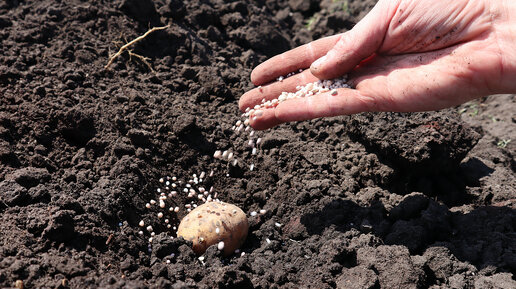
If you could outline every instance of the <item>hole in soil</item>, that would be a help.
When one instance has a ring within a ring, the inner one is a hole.
[[[460,164],[460,172],[465,182],[469,186],[480,186],[480,179],[487,176],[491,175],[494,171],[494,169],[490,168],[477,158],[471,158],[464,162]]]
[[[434,272],[429,268],[430,267],[426,265],[422,267],[425,273],[425,277],[423,281],[422,287],[427,288],[428,288],[433,285],[437,285],[436,283],[437,279]]]
[[[216,146],[212,143],[208,141],[200,131],[192,131],[179,137],[182,142],[189,146],[189,148],[203,153],[206,154],[211,152],[215,150]]]
[[[337,200],[339,201],[334,201],[327,205],[319,211],[312,213],[306,214],[301,217],[301,222],[306,228],[307,232],[311,235],[315,234],[320,235],[328,227],[332,225],[337,225],[336,229],[340,231],[346,231],[354,222],[355,218],[365,215],[365,212],[370,209],[361,207],[352,201],[344,200]]]
[[[19,160],[13,152],[8,152],[4,154],[0,154],[0,161],[5,164],[9,165],[12,167],[19,167],[21,164]]]
[[[351,268],[357,266],[357,260],[356,251],[349,250],[345,250],[336,256],[335,257],[335,261],[339,263],[343,266],[347,268]]]
[[[441,201],[449,207],[458,206],[471,202],[474,198],[474,196],[468,194],[466,190],[466,184],[463,182],[459,172],[456,171],[451,173],[443,174],[438,173],[434,174],[427,174],[422,177],[411,177],[407,182],[406,193],[415,192],[421,192],[429,196],[435,197],[440,201]]]
[[[73,146],[77,146],[81,147],[85,146],[87,142],[95,136],[96,131],[93,118],[87,117],[77,117],[75,121],[71,117],[69,124],[62,128],[61,132],[66,141]]]

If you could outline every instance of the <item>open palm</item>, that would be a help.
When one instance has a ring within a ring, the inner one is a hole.
[[[289,100],[281,103],[274,109],[265,110],[261,116],[252,119],[251,124],[255,129],[265,129],[284,122],[356,113],[366,111],[416,111],[435,110],[459,104],[478,97],[494,93],[513,92],[516,87],[515,75],[516,59],[515,39],[516,21],[516,4],[504,0],[454,1],[408,0],[380,0],[371,12],[350,31],[318,40],[276,56],[261,64],[252,71],[251,79],[254,84],[260,86],[244,94],[239,103],[241,109],[254,106],[262,100],[277,98],[282,91],[295,91],[296,86],[323,79],[331,79],[347,74],[354,89],[340,88],[337,95],[326,93],[306,98]],[[311,67],[280,82],[272,82],[279,76]]]

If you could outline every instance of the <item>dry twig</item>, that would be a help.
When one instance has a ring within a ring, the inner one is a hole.
[[[138,58],[148,66],[150,67],[150,65],[147,60],[149,59],[134,53],[127,48],[142,40],[146,37],[151,33],[158,30],[162,30],[166,29],[170,27],[170,25],[166,25],[168,26],[158,27],[154,27],[148,30],[147,32],[131,41],[127,43],[121,47],[120,48],[117,53],[113,54],[110,58],[106,66],[105,65],[105,69],[108,69],[115,59],[119,56],[125,51],[128,50],[130,56],[134,56]]]
[[[129,60],[131,60],[133,56],[137,58],[147,66],[151,72],[155,72],[150,63],[149,62],[150,58],[134,53],[130,50],[128,50],[129,56]]]

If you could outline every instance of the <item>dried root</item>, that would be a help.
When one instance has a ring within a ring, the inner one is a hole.
[[[149,58],[142,56],[132,52],[129,48],[130,47],[147,37],[149,34],[155,31],[167,29],[171,26],[169,25],[161,27],[154,27],[150,29],[142,35],[129,42],[122,46],[120,48],[116,53],[111,56],[108,62],[104,68],[108,69],[115,59],[119,56],[125,51],[127,51],[128,52],[130,57],[135,57],[139,59],[141,61],[152,71],[154,71],[150,65],[149,60]]]

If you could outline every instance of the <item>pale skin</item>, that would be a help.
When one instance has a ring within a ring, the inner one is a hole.
[[[325,93],[310,97],[285,101],[273,109],[266,109],[261,116],[251,116],[251,127],[261,130],[286,122],[305,120],[323,117],[346,115],[369,111],[386,111],[409,112],[436,110],[457,105],[479,97],[494,94],[516,92],[516,0],[380,0],[370,13],[348,32],[320,39],[278,55],[257,66],[252,72],[251,81],[259,87],[247,92],[241,98],[239,104],[241,111],[260,103],[262,99],[275,99],[282,91],[293,92],[296,86],[323,79],[333,79],[347,74],[353,89],[340,88],[337,95]],[[300,69],[304,71],[279,82],[275,80],[279,77]]]

